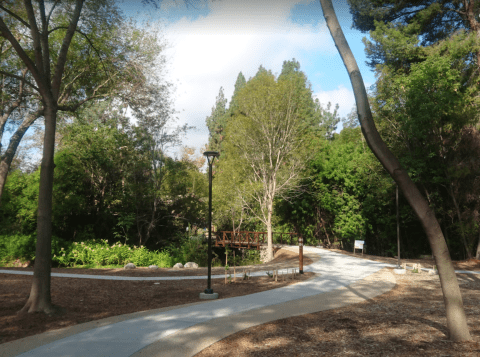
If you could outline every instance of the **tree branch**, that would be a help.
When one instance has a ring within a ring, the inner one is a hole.
[[[29,29],[30,29],[30,25],[24,20],[19,16],[13,12],[6,8],[0,4],[0,9],[1,9],[19,21],[25,26]]]
[[[48,25],[50,21],[51,16],[56,6],[59,2],[61,0],[56,0],[51,9],[47,17],[47,28],[48,26]]]
[[[104,62],[99,52],[92,42],[88,36],[78,29],[75,29],[75,33],[76,32],[83,36],[87,41],[96,53],[99,58],[103,68],[107,76],[108,76],[108,72],[106,68],[105,67]],[[59,26],[49,31],[49,34],[57,30],[62,29],[67,29],[68,31],[68,28],[64,26]]]
[[[39,3],[39,10],[41,19],[42,27],[42,31],[40,35],[41,36],[42,52],[43,63],[44,67],[45,79],[49,82],[51,77],[50,58],[49,44],[48,33],[48,27],[45,14],[45,10],[44,1],[40,0]]]
[[[52,88],[53,94],[55,99],[58,99],[58,95],[60,90],[60,85],[67,57],[68,50],[73,37],[75,33],[80,16],[83,5],[84,0],[76,0],[75,10],[71,20],[66,34],[64,38],[60,52],[58,58],[52,83]]]
[[[40,32],[38,28],[34,11],[33,6],[31,0],[25,0],[24,2],[25,6],[28,16],[30,24],[30,31],[32,36],[34,49],[35,58],[35,62],[37,69],[39,73],[39,79],[36,78],[38,85],[38,81],[42,81],[45,86],[45,91],[43,94],[47,94],[48,87],[45,78],[44,66],[42,52],[41,40],[40,36]]]
[[[0,16],[0,31],[3,37],[7,39],[10,42],[20,58],[25,64],[34,77],[39,87],[38,89],[30,83],[28,84],[37,90],[37,91],[41,92],[40,89],[44,90],[45,88],[39,72],[35,64],[30,57],[29,57],[13,35],[8,28]],[[5,72],[2,74],[13,76]],[[21,78],[20,76],[16,78]]]
[[[39,88],[37,87],[29,81],[27,80],[23,77],[16,75],[0,70],[0,74],[6,75],[6,76],[21,80],[22,81],[30,86],[37,91],[40,92]]]

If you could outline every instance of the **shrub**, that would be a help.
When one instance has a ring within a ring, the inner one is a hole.
[[[33,260],[35,256],[35,249],[36,239],[35,234],[27,235],[4,235],[0,236],[0,265],[4,266],[18,259],[24,262]]]

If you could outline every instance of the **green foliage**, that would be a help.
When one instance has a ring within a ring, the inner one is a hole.
[[[254,265],[261,264],[260,255],[260,251],[258,250],[245,250],[243,254],[245,255],[242,258],[237,261],[236,259],[234,263],[238,266]]]
[[[35,256],[35,247],[36,239],[34,234],[28,235],[21,235],[18,234],[14,235],[0,235],[0,266],[5,266],[19,258],[23,262],[28,261],[32,261]]]
[[[184,239],[180,241],[180,245],[175,246],[173,245],[169,246],[168,249],[175,263],[179,262],[183,264],[190,262],[195,262],[201,266],[207,266],[208,262],[208,243],[201,238],[204,236],[199,236],[197,237],[193,237],[193,239]],[[212,250],[212,266],[220,266],[222,265],[218,255]]]
[[[222,86],[216,99],[216,105],[212,108],[212,112],[210,116],[206,118],[206,124],[208,128],[210,133],[208,146],[209,150],[214,151],[221,151],[221,144],[224,138],[225,134],[225,130],[227,122],[227,111],[226,106],[227,100],[224,95]]]
[[[21,234],[30,234],[34,232],[36,228],[37,212],[37,205],[39,186],[40,171],[38,168],[34,173],[28,174],[17,170],[11,173],[5,187],[5,193],[2,198],[2,202],[0,206],[0,218],[2,218],[0,225],[0,233],[9,234],[12,232],[17,232]]]
[[[390,32],[382,38],[392,45],[391,47],[385,46],[375,33],[381,26],[386,25],[400,29],[407,35],[414,35],[421,40],[421,46],[428,46],[448,38],[457,31],[464,29],[475,32],[468,20],[469,16],[475,17],[479,9],[477,2],[466,10],[462,1],[444,1],[428,0],[416,1],[412,0],[406,1],[384,0],[380,1],[374,0],[349,0],[350,10],[353,16],[353,27],[363,32],[371,31],[371,35],[377,43],[373,45],[367,41],[367,54],[371,60],[370,65],[374,67],[378,64],[390,62],[393,45],[401,55],[402,47],[405,54],[410,52],[405,50],[406,38]],[[417,42],[412,36],[413,43]]]
[[[92,241],[57,244],[52,249],[52,262],[61,267],[88,267],[123,266],[128,263],[132,263],[138,266],[143,266],[156,265],[160,267],[173,267],[172,258],[167,252],[149,251],[143,246],[129,246],[118,242],[112,245],[109,244],[107,240],[97,240],[93,239]]]

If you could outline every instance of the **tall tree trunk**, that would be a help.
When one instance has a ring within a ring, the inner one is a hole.
[[[404,196],[411,206],[420,220],[429,240],[438,269],[446,310],[449,338],[454,341],[462,341],[471,340],[464,310],[462,298],[454,269],[443,234],[433,212],[414,183],[381,138],[374,123],[363,80],[355,59],[346,40],[335,13],[331,0],[320,0],[326,22],[349,75],[353,88],[357,106],[358,116],[363,134],[371,150],[396,182],[402,191]]]
[[[274,202],[268,202],[267,207],[268,210],[267,215],[267,251],[266,262],[272,261],[274,257],[273,254],[273,244],[272,223],[273,203]]]
[[[9,145],[7,149],[4,154],[0,158],[0,204],[1,200],[8,173],[20,142],[23,137],[25,133],[37,118],[43,115],[43,109],[41,109],[29,114],[23,121],[12,137],[10,139]]]
[[[326,226],[326,222],[322,219],[324,218],[320,218],[322,223],[322,226],[324,230],[324,232],[326,236],[328,244],[328,247],[331,247],[332,244],[329,238],[328,231],[327,233]]]
[[[58,310],[51,303],[50,283],[51,281],[51,244],[52,222],[52,203],[53,183],[54,161],[54,151],[57,109],[55,103],[46,103],[44,111],[45,123],[45,129],[43,155],[41,164],[37,222],[37,239],[33,280],[30,295],[28,301],[20,312],[44,312],[50,315]]]

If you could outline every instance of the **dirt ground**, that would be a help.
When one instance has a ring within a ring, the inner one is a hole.
[[[207,279],[162,281],[121,281],[51,277],[51,294],[53,304],[65,310],[63,314],[48,316],[44,314],[17,314],[27,300],[30,292],[32,276],[22,275],[0,274],[0,343],[6,342],[52,330],[107,317],[177,305],[199,302],[199,294],[207,288]],[[236,279],[233,283],[233,267],[227,272],[232,275],[231,283],[225,284],[225,279],[212,279],[212,289],[219,294],[219,298],[227,298],[255,293],[288,285],[311,278],[314,273],[297,274],[293,281],[290,276],[284,281],[275,281],[269,277],[253,277],[247,280],[243,280],[244,271],[267,270],[277,268],[298,268],[298,254],[282,249],[276,253],[274,261],[261,265],[236,268]],[[131,270],[117,269],[62,269],[54,268],[51,272],[77,274],[124,276],[191,276],[206,275],[207,268],[177,270],[171,269],[159,269],[153,271],[147,268],[139,268]],[[225,268],[212,268],[212,275],[225,273]],[[34,271],[32,268],[0,268],[10,270]],[[305,256],[304,265],[311,264],[312,260]]]
[[[480,356],[480,275],[457,274],[473,341],[465,343],[455,343],[448,341],[444,306],[438,276],[425,273],[409,273],[405,275],[396,275],[397,286],[388,293],[363,303],[352,305],[344,308],[279,320],[242,331],[212,345],[197,355],[197,357],[220,356],[433,356]],[[205,289],[205,281],[200,280],[164,281],[156,285],[154,281],[140,282],[60,278],[52,278],[52,297],[53,303],[67,309],[63,315],[51,317],[42,314],[16,315],[28,297],[32,276],[0,274],[0,343],[67,326],[111,316],[198,301],[198,293]],[[243,281],[237,277],[237,282],[225,285],[224,279],[213,280],[213,289],[223,298],[232,297],[283,286],[284,282],[276,283],[266,276]],[[252,270],[270,268],[298,267],[298,255],[289,251],[280,250],[275,261],[267,265],[246,268]],[[138,276],[151,276],[152,272],[145,269],[137,269],[133,271],[103,269],[85,271],[81,273]],[[453,262],[457,270],[480,270],[479,261]],[[173,275],[193,275],[191,271],[170,271],[161,269],[154,276]],[[364,258],[396,264],[396,259],[363,255]],[[409,264],[420,263],[428,268],[431,263],[427,260],[401,260]],[[81,271],[74,269],[55,269],[51,271],[72,273]],[[218,268],[213,274],[225,273],[223,268]],[[196,273],[200,275],[206,274],[199,269]],[[305,266],[312,261],[305,259]],[[298,282],[289,280],[284,284]],[[337,251],[349,255],[353,253]],[[303,279],[310,278],[305,273]],[[362,258],[357,252],[356,257]]]

